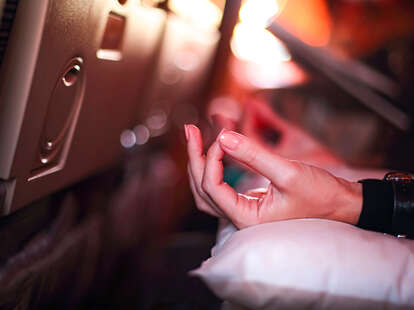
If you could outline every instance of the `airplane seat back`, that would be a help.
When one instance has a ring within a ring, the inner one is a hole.
[[[153,60],[165,27],[167,15],[165,11],[155,8],[142,6],[136,1],[103,0],[99,1],[81,0],[62,1],[0,0],[1,23],[0,42],[0,161],[0,214],[6,215],[40,198],[74,183],[115,163],[123,153],[119,135],[127,128],[131,128],[137,123],[139,107],[143,102],[143,98],[151,75]]]

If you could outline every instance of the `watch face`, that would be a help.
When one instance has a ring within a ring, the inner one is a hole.
[[[389,172],[384,176],[384,180],[389,181],[395,182],[408,183],[412,181],[414,181],[413,180],[412,176],[406,173],[400,172]]]

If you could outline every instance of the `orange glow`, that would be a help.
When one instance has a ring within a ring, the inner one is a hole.
[[[303,83],[307,78],[304,72],[293,62],[283,62],[275,63],[270,66],[263,64],[256,64],[251,62],[233,61],[231,68],[231,72],[239,83],[249,88],[260,89],[273,89],[286,87]]]
[[[207,0],[169,0],[168,5],[171,10],[182,18],[183,18],[202,28],[218,28],[221,22],[223,11],[211,1]]]
[[[325,0],[288,0],[277,21],[290,32],[308,44],[315,46],[321,46],[326,45],[329,41],[331,33],[331,27],[332,23],[327,4]]]
[[[273,17],[279,13],[280,9],[279,2],[275,0],[245,0],[242,5],[239,14],[240,21],[244,24],[251,24],[255,26],[261,26],[266,27],[269,22]]]
[[[288,51],[280,41],[265,29],[271,19],[279,13],[286,0],[244,0],[239,13],[240,22],[236,25],[231,42],[231,48],[233,53],[238,59],[270,67],[282,61],[289,61],[291,57]]]
[[[240,22],[235,27],[231,41],[231,50],[236,58],[232,65],[232,72],[239,82],[249,87],[258,88],[277,88],[300,83],[306,79],[304,72],[299,69],[294,63],[290,62],[291,55],[282,42],[269,32],[266,28],[270,21],[284,14],[284,18],[288,17],[289,25],[296,25],[297,17],[291,22],[291,16],[283,13],[287,6],[291,11],[294,6],[288,4],[295,0],[244,0],[239,13]],[[326,42],[326,32],[322,32],[323,40],[318,36],[311,37],[307,35],[307,42],[317,43]],[[309,9],[309,2],[316,2],[312,0],[303,0],[295,2],[304,6],[303,12]],[[295,32],[291,29],[301,29],[301,23],[298,28],[286,27],[285,22],[284,26],[291,32]],[[306,24],[306,28],[312,28],[314,24],[321,25],[316,22],[312,24]],[[315,31],[319,31],[326,28],[318,27]],[[310,22],[307,17],[306,22]]]
[[[265,29],[260,27],[254,27],[249,24],[240,23],[235,27],[231,43],[231,48],[234,55],[241,60],[248,61],[258,64],[263,64],[270,67],[274,64],[283,61],[289,61],[291,58],[290,54],[281,42],[269,32]]]

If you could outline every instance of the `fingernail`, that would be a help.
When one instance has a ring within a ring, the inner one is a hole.
[[[221,134],[219,140],[221,144],[222,145],[226,148],[231,149],[229,150],[234,150],[238,147],[242,140],[242,136],[239,134],[235,132],[229,131],[225,131],[225,132]]]
[[[221,136],[226,130],[225,128],[222,128],[218,135],[217,136],[216,141],[218,141],[219,140]]]
[[[187,142],[189,138],[188,126],[186,123],[184,126],[185,135]]]

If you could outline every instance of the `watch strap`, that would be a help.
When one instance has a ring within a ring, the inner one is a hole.
[[[363,187],[363,204],[362,209],[357,226],[363,229],[380,232],[391,234],[393,233],[392,221],[394,202],[394,195],[393,186],[390,182],[374,179],[365,179],[359,181]]]
[[[391,182],[393,187],[394,195],[394,202],[392,220],[392,226],[393,234],[398,235],[408,235],[406,236],[414,235],[414,181],[408,182]]]

